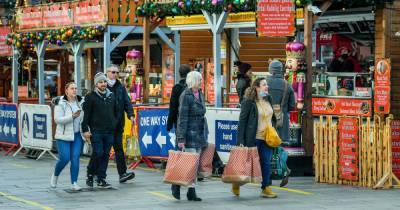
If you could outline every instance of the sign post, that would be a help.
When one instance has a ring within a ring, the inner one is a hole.
[[[18,125],[18,109],[16,104],[7,104],[1,103],[0,106],[0,145],[11,147],[7,150],[5,155],[8,155],[11,151],[17,147],[19,143],[18,136],[19,132]]]

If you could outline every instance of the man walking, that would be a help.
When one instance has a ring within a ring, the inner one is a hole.
[[[110,184],[106,182],[106,172],[108,165],[110,149],[114,142],[114,134],[117,122],[116,101],[114,94],[107,89],[107,79],[104,73],[100,72],[95,75],[94,80],[95,87],[93,91],[89,93],[85,96],[85,101],[83,105],[84,117],[83,121],[81,125],[84,138],[91,142],[93,151],[87,168],[87,179],[86,184],[92,188],[95,175],[96,177],[97,186],[101,188],[111,188]]]
[[[275,127],[282,142],[289,142],[289,111],[293,111],[295,108],[295,101],[294,92],[291,86],[287,81],[283,79],[283,64],[277,60],[273,60],[269,65],[269,72],[273,76],[268,77],[267,81],[269,93],[271,97],[275,118],[277,119]],[[290,172],[290,170],[286,165],[285,169],[287,170],[281,183],[280,186],[284,186],[288,183],[288,179]],[[278,151],[285,152],[282,148]],[[286,155],[285,153],[282,157]]]
[[[119,67],[116,65],[111,65],[107,70],[107,88],[115,95],[117,107],[116,108],[117,112],[116,127],[114,134],[114,143],[113,145],[119,178],[119,182],[123,183],[135,177],[135,172],[127,172],[126,162],[123,148],[122,139],[125,122],[125,116],[124,114],[125,112],[134,125],[134,117],[132,104],[130,99],[125,88],[117,78],[119,71]]]

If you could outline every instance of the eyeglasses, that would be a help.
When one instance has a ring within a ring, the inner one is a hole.
[[[113,74],[119,73],[116,71],[111,71],[112,75]]]

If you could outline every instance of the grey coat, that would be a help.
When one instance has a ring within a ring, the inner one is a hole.
[[[283,127],[277,129],[278,134],[284,143],[286,141],[289,141],[289,111],[291,111],[295,110],[295,104],[296,106],[294,92],[292,86],[289,84],[288,86],[286,99],[283,103],[283,107],[281,108],[284,116],[283,120]],[[285,80],[284,80],[282,75],[273,75],[267,78],[267,80],[269,93],[270,97],[271,95],[272,105],[279,104],[280,104],[282,99],[285,86]]]
[[[200,101],[195,97],[191,89],[187,88],[182,92],[180,97],[178,122],[176,134],[178,143],[185,143],[185,147],[190,148],[202,148],[207,146],[207,142],[206,135],[208,132],[205,116],[206,110],[204,98],[203,94],[200,91]]]

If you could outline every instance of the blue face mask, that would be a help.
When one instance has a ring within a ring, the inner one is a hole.
[[[266,97],[267,95],[267,93],[265,92],[260,92],[259,95],[259,97]]]

